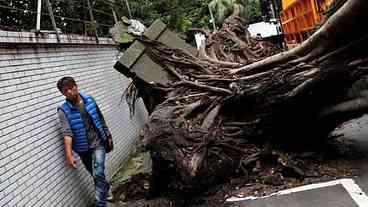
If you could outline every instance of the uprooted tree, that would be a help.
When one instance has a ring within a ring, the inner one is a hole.
[[[250,37],[237,14],[237,8],[218,32],[213,34],[202,31],[208,38],[196,57],[184,51],[167,47],[157,42],[143,38],[139,39],[148,47],[147,52],[151,58],[169,72],[171,81],[168,86],[156,85],[138,80],[127,90],[132,92],[135,86],[139,90],[150,88],[150,92],[160,94],[160,100],[156,99],[155,106],[151,112],[142,141],[145,148],[151,151],[153,159],[154,173],[160,181],[157,186],[179,192],[195,192],[219,181],[236,172],[247,175],[260,173],[265,158],[273,159],[279,166],[275,171],[282,173],[287,170],[296,176],[302,177],[307,175],[307,168],[287,154],[281,153],[271,147],[276,145],[309,144],[322,143],[336,126],[367,111],[368,105],[366,89],[367,83],[365,76],[368,72],[368,30],[363,25],[368,19],[368,1],[358,0],[348,0],[316,33],[298,47],[291,50],[273,55],[274,47]]]

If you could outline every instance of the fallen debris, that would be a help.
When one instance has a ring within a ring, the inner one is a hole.
[[[123,168],[119,170],[117,174],[116,173],[111,181],[113,187],[112,191],[115,199],[124,202],[130,200],[134,200],[145,199],[150,195],[152,187],[153,180],[152,173],[152,160],[149,152],[143,152],[133,156],[126,162]]]

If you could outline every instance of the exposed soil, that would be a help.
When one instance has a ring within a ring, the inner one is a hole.
[[[251,196],[260,197],[269,195],[278,191],[313,183],[328,181],[340,178],[350,178],[359,175],[359,166],[357,163],[368,157],[353,147],[352,141],[348,141],[342,137],[338,137],[332,141],[310,151],[299,152],[298,157],[293,159],[303,162],[303,166],[305,166],[305,177],[300,177],[291,170],[290,172],[278,172],[276,163],[269,163],[257,167],[262,168],[262,172],[258,172],[257,176],[245,175],[240,172],[227,180],[225,183],[211,187],[208,191],[194,195],[184,195],[181,197],[174,193],[168,192],[155,192],[145,198],[141,196],[138,201],[136,197],[126,198],[131,201],[120,202],[119,206],[134,206],[139,207],[143,206],[156,207],[178,207],[191,206],[196,207],[203,206],[230,206],[233,204],[225,201],[229,197],[246,197]],[[135,185],[139,185],[142,181],[136,180]],[[295,154],[295,151],[287,154]],[[157,195],[158,197],[152,196]]]

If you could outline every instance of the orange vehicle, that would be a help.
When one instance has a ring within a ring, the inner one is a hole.
[[[282,10],[280,15],[281,19],[285,41],[288,44],[297,44],[302,42],[310,36],[313,32],[316,26],[323,22],[324,18],[323,14],[328,8],[334,0],[282,0]]]

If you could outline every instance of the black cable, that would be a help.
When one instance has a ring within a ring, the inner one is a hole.
[[[64,20],[69,20],[75,22],[88,23],[92,23],[92,21],[84,20],[68,17],[61,16],[57,15],[54,15],[55,18],[58,18]],[[0,4],[0,8],[4,8],[6,9],[20,11],[24,12],[25,11],[29,12],[33,14],[37,14],[37,12],[35,11],[25,9],[15,8],[17,7],[12,7],[1,5]],[[114,25],[110,25],[97,22],[98,25],[111,27]],[[50,14],[44,12],[40,14],[42,15],[45,16],[50,16]]]
[[[11,7],[3,5],[0,5],[0,8],[4,8],[7,9],[20,11],[24,12],[24,11],[37,14],[37,12],[32,10],[24,9],[17,8],[15,7]]]

